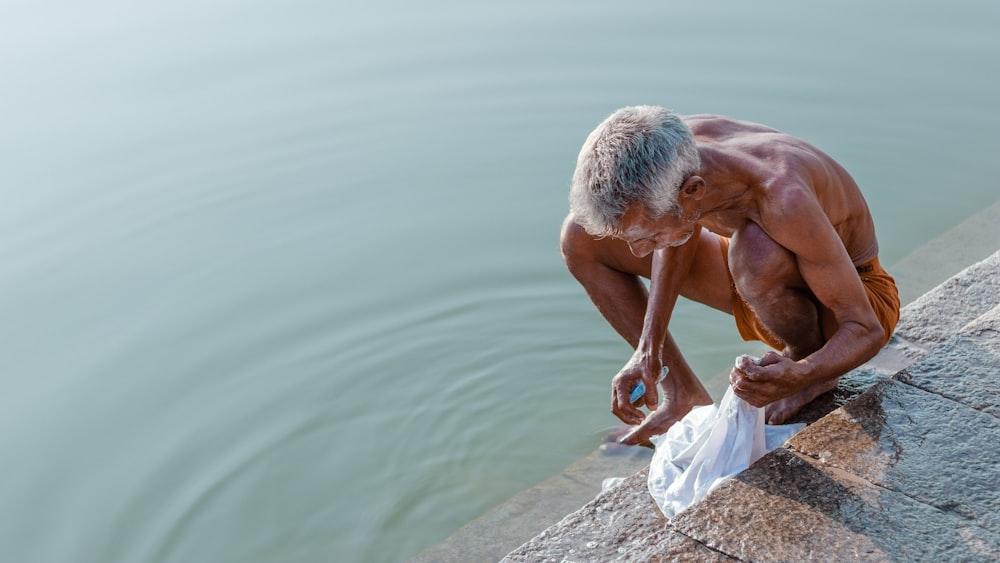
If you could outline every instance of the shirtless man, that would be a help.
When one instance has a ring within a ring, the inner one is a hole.
[[[627,424],[638,426],[621,440],[627,444],[647,443],[650,436],[663,433],[695,406],[711,404],[712,399],[683,358],[667,327],[678,295],[733,315],[743,339],[763,341],[782,353],[768,352],[757,365],[744,361],[729,374],[734,393],[755,406],[764,406],[768,423],[781,424],[822,393],[835,388],[841,375],[872,358],[888,340],[899,316],[899,299],[894,282],[877,261],[878,247],[870,211],[856,183],[839,164],[811,144],[765,126],[714,115],[679,116],[663,108],[639,105],[614,112],[589,135],[580,153],[570,192],[570,213],[562,225],[561,248],[567,265],[606,320],[636,351],[612,381],[612,412]],[[642,380],[646,394],[633,405],[629,400],[630,392]],[[664,366],[669,370],[661,385],[665,402],[658,402],[657,382]],[[647,416],[637,407],[643,404],[652,412]],[[648,292],[639,276],[650,279]]]

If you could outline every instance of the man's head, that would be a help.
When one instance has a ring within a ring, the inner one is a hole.
[[[686,178],[700,169],[700,157],[690,129],[672,111],[656,106],[634,106],[620,109],[607,118],[589,135],[580,151],[570,193],[570,207],[577,223],[594,236],[614,235],[622,230],[622,218],[628,208],[635,203],[649,211],[653,218],[679,213],[678,190]]]

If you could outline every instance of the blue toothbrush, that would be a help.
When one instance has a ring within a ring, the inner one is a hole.
[[[630,396],[630,402],[634,403],[645,395],[646,389],[644,383],[640,380],[636,386],[632,390]],[[669,370],[668,366],[663,366],[661,375],[657,382],[658,383],[662,382],[668,374]]]

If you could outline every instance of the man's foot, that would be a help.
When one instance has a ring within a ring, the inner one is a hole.
[[[649,413],[640,425],[635,427],[619,440],[624,445],[639,445],[652,448],[649,437],[666,433],[671,426],[685,416],[696,406],[711,405],[713,401],[709,395],[706,393],[688,401],[666,400],[656,410]]]
[[[814,384],[791,396],[766,405],[765,410],[765,419],[768,424],[782,424],[794,416],[806,405],[824,393],[835,389],[839,382],[839,378]]]

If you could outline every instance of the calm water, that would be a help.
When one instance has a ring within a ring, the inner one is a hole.
[[[555,240],[577,151],[588,131],[616,107],[644,102],[756,120],[807,138],[841,160],[866,190],[888,265],[998,197],[1000,4],[987,0],[938,3],[845,1],[818,8],[799,2],[600,3],[328,2],[41,0],[0,6],[0,341],[0,562],[395,561],[409,557],[493,506],[591,451],[617,422],[609,412],[609,380],[629,354],[563,268]],[[681,303],[675,334],[700,374],[717,374],[745,349],[727,318]]]

